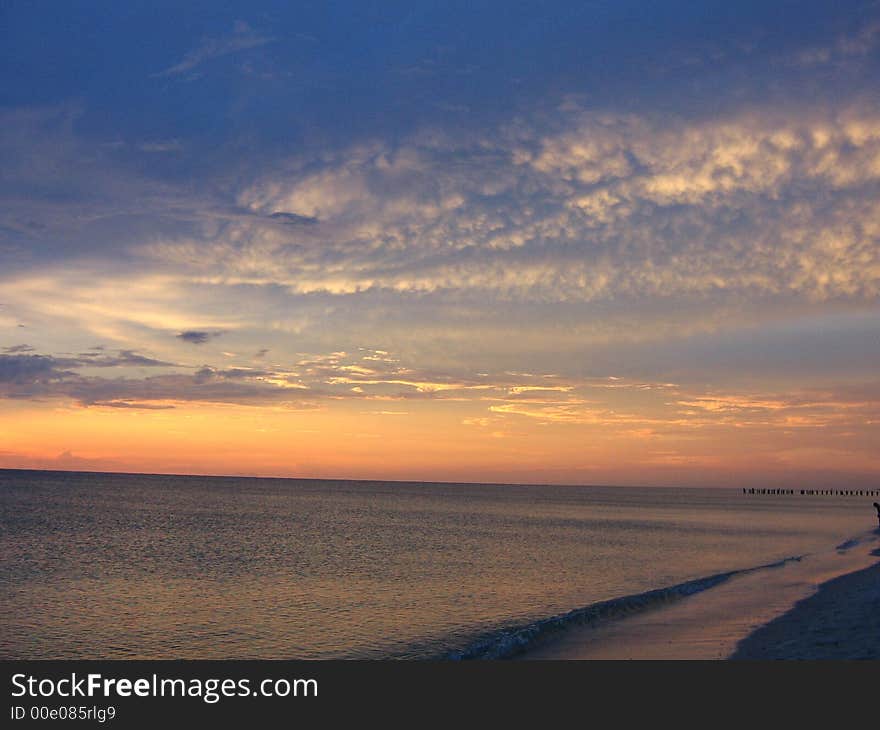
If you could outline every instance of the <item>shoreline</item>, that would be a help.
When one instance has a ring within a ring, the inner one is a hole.
[[[659,659],[837,659],[880,658],[880,530],[873,530],[823,553],[768,569],[736,575],[712,588],[619,620],[593,625],[572,625],[525,649],[514,658],[522,660]]]
[[[730,660],[749,660],[880,659],[880,560],[872,566],[834,578],[822,584],[814,594],[800,601],[789,611],[756,630],[740,642]],[[872,553],[880,558],[880,551],[876,550]]]
[[[609,624],[616,625],[628,617],[658,610],[665,606],[674,605],[684,599],[710,590],[733,579],[762,571],[780,568],[791,562],[801,561],[805,556],[791,556],[771,563],[709,575],[676,584],[598,602],[524,625],[492,632],[463,649],[444,654],[442,658],[457,660],[483,660],[520,658],[538,651],[572,632],[581,630],[595,631]]]

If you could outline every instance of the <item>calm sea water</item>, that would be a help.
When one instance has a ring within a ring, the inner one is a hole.
[[[460,648],[497,628],[525,623],[594,603],[716,573],[828,548],[872,525],[870,498],[744,496],[740,490],[653,489],[321,481],[0,471],[0,658],[354,658],[430,656]]]

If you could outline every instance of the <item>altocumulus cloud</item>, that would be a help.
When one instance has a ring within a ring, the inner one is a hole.
[[[880,186],[880,115],[858,104],[835,112],[753,110],[725,120],[693,121],[594,113],[567,105],[552,119],[520,120],[485,136],[453,139],[438,133],[417,135],[395,148],[377,141],[323,157],[321,166],[298,161],[287,176],[271,175],[240,191],[239,204],[266,217],[279,210],[318,221],[318,235],[281,231],[246,222],[233,222],[213,240],[151,243],[139,249],[142,254],[214,283],[284,286],[293,294],[325,293],[347,295],[373,290],[415,293],[482,291],[503,300],[576,302],[627,301],[644,298],[777,297],[808,301],[839,299],[866,301],[876,297],[880,280]]]
[[[502,353],[544,346],[548,317],[566,323],[554,340],[561,351],[587,343],[677,337],[830,307],[871,308],[880,287],[880,118],[870,104],[853,101],[836,109],[751,107],[719,119],[597,112],[569,102],[510,121],[492,130],[452,134],[436,130],[415,132],[393,144],[382,139],[281,161],[231,189],[232,201],[209,189],[196,194],[167,187],[146,196],[142,214],[161,222],[173,218],[175,232],[127,237],[126,258],[109,261],[72,246],[62,267],[45,261],[0,281],[4,299],[24,322],[63,318],[69,326],[91,330],[98,318],[105,333],[123,343],[147,335],[152,346],[169,337],[194,349],[225,333],[230,349],[259,347],[242,333],[261,330],[255,337],[272,336],[278,352],[291,354],[278,332],[294,334],[312,349],[327,347],[331,334],[341,347],[382,343],[387,333],[425,341],[418,347],[431,350],[434,333],[464,342],[473,337]],[[52,204],[52,230],[71,230],[73,211]],[[92,209],[93,219],[112,218],[112,210]],[[139,182],[112,188],[142,193]],[[518,336],[510,338],[511,316],[515,316]]]

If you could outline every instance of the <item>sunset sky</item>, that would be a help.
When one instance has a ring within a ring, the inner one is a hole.
[[[0,467],[319,477],[653,485],[878,485],[880,473],[880,2],[415,2],[4,2],[0,6]]]

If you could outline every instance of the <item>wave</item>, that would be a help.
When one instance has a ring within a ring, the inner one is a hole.
[[[523,652],[558,632],[575,625],[595,624],[618,619],[654,608],[712,588],[736,576],[762,570],[780,567],[792,561],[800,561],[804,555],[790,557],[771,563],[717,574],[692,580],[671,586],[591,604],[562,614],[519,626],[503,628],[481,637],[463,649],[447,653],[443,658],[450,660],[499,659],[509,658]]]
[[[849,539],[835,547],[836,550],[841,553],[846,552],[852,548],[860,544],[860,540],[856,538],[852,539]]]

